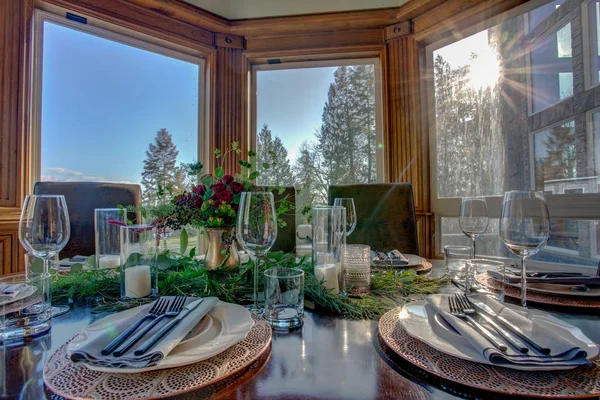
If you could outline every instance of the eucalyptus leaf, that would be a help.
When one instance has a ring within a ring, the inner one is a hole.
[[[256,179],[260,174],[258,171],[256,171],[252,172],[249,176],[249,179],[252,180]]]
[[[183,255],[184,255],[186,250],[187,250],[189,238],[187,230],[184,228],[183,228],[180,235],[180,254]]]
[[[142,257],[141,256],[139,253],[134,253],[130,254],[125,263],[124,268],[130,267],[133,266],[140,265]]]
[[[270,165],[269,164],[265,162],[265,163],[262,164],[263,169],[269,169],[270,167]]]
[[[196,254],[196,247],[194,247],[190,250],[189,255],[189,257],[192,258],[194,258]]]
[[[222,179],[225,174],[223,168],[219,167],[217,167],[214,172],[214,174],[217,179]]]
[[[69,274],[80,273],[83,269],[83,264],[79,263],[76,263],[70,266]]]
[[[86,269],[95,269],[96,267],[96,257],[95,255],[91,255],[85,259],[84,264],[83,264]]]
[[[165,270],[169,269],[172,265],[172,261],[171,260],[167,255],[162,254],[157,257],[157,268],[160,270]]]

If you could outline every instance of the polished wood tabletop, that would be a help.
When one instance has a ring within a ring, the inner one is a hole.
[[[247,370],[208,388],[188,394],[185,398],[243,399],[414,399],[493,398],[490,393],[480,392],[439,380],[413,367],[395,355],[378,341],[377,321],[354,321],[307,311],[302,329],[287,333],[274,332],[270,354]],[[42,376],[43,365],[53,352],[86,326],[104,316],[91,313],[89,308],[76,307],[68,313],[52,320],[52,328],[48,334],[30,341],[24,345],[0,348],[0,398],[29,399],[47,399],[53,395],[44,388]],[[600,343],[600,317],[585,310],[562,309],[555,312],[556,316],[577,326],[594,341]],[[449,293],[457,290],[452,287],[447,287],[442,290]]]

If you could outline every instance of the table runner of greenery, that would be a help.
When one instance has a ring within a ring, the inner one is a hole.
[[[266,261],[260,265],[261,272],[273,266],[281,266],[299,268],[305,271],[305,306],[318,312],[329,313],[351,319],[377,319],[387,311],[397,306],[405,297],[413,295],[436,293],[445,282],[443,278],[433,278],[418,275],[412,269],[401,272],[391,271],[375,272],[371,278],[371,294],[362,298],[352,298],[332,293],[323,287],[314,275],[310,257],[299,259],[293,254],[277,252],[269,253]],[[160,295],[215,296],[226,302],[241,304],[249,304],[253,290],[253,267],[251,261],[234,271],[221,270],[207,271],[203,266],[203,261],[194,258],[194,248],[189,256],[181,257],[170,254],[160,254],[158,262],[158,286]],[[58,276],[53,284],[53,301],[61,302],[71,298],[76,303],[98,296],[104,297],[104,303],[94,309],[96,311],[111,311],[129,308],[149,301],[119,301],[120,291],[120,273],[118,269],[108,270],[87,269],[76,266],[67,274]]]

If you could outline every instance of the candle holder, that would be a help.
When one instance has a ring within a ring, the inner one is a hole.
[[[97,269],[105,269],[120,267],[120,227],[126,224],[126,213],[117,208],[101,208],[95,210],[94,218],[95,234],[95,265]]]
[[[319,281],[323,281],[323,284],[326,289],[330,289],[333,293],[343,292],[345,288],[342,259],[342,252],[346,244],[346,208],[338,206],[318,206],[312,209],[312,258],[315,276]]]
[[[151,297],[158,296],[157,279],[156,252],[156,245],[154,227],[149,225],[120,226],[120,253],[121,275],[121,300],[127,300]]]

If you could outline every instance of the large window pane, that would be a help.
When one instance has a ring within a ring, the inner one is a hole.
[[[588,24],[589,28],[587,32],[589,45],[589,66],[591,74],[591,82],[592,86],[596,85],[600,83],[600,0],[592,0],[587,4]]]
[[[258,184],[291,186],[297,184],[302,186],[297,198],[297,203],[306,204],[327,203],[327,191],[330,184],[368,183],[377,181],[377,160],[382,154],[381,145],[377,142],[375,104],[375,64],[361,64],[327,67],[303,68],[280,70],[258,70],[256,74],[257,84],[257,116],[256,121],[258,164],[261,173]],[[264,163],[273,165],[267,169],[261,168]]]
[[[600,220],[582,220],[551,218],[551,235],[546,246],[530,260],[554,263],[593,267],[597,266],[600,259]],[[499,236],[499,220],[491,217],[486,233],[477,240],[476,246],[477,256],[511,257],[518,261],[506,248]],[[442,248],[446,245],[472,245],[472,241],[461,231],[458,218],[441,218],[442,236]]]
[[[138,183],[142,182],[142,172],[148,173],[144,183],[144,194],[156,193],[158,183],[164,188],[171,185],[177,186],[182,175],[178,173],[179,162],[191,162],[198,157],[198,106],[200,65],[169,57],[106,39],[47,21],[43,23],[43,72],[41,146],[41,180],[78,181],[112,181]]]

